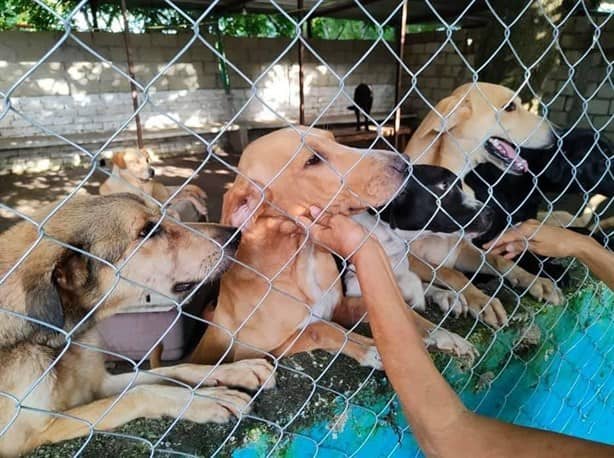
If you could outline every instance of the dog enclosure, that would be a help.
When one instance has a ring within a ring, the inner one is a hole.
[[[538,0],[522,2],[456,0],[212,1],[201,0],[31,1],[31,9],[45,19],[45,31],[0,31],[0,159],[3,194],[0,209],[3,229],[19,221],[30,221],[45,239],[45,222],[82,189],[93,193],[110,171],[99,163],[110,151],[137,144],[151,148],[161,157],[161,181],[175,185],[199,184],[208,191],[211,221],[219,221],[223,193],[235,176],[242,146],[266,132],[298,123],[330,129],[342,143],[402,152],[409,136],[438,102],[463,83],[491,82],[510,87],[532,111],[561,127],[550,164],[567,160],[561,149],[567,132],[580,127],[591,130],[594,141],[583,158],[570,164],[575,172],[596,154],[607,164],[591,188],[579,183],[576,172],[561,193],[540,190],[541,171],[529,170],[532,188],[516,192],[540,195],[541,219],[569,212],[565,225],[579,225],[607,244],[611,226],[601,223],[612,216],[612,195],[595,198],[597,184],[614,180],[612,151],[603,147],[614,133],[613,26],[614,3],[608,1]],[[455,317],[432,306],[426,310],[430,321],[469,340],[481,354],[473,361],[433,352],[436,364],[470,409],[496,418],[614,444],[608,425],[614,419],[613,292],[592,277],[583,264],[571,259],[560,262],[561,277],[549,277],[564,291],[565,303],[557,306],[531,298],[526,289],[511,287],[502,277],[485,279],[469,274],[469,279],[505,306],[510,322],[499,330],[472,317]],[[314,352],[279,358],[268,355],[276,366],[277,388],[255,393],[251,411],[229,424],[195,424],[178,419],[138,419],[112,432],[99,431],[95,421],[84,438],[38,448],[32,456],[144,456],[158,454],[182,456],[396,456],[421,455],[394,393],[382,372],[363,367],[339,353]],[[104,346],[90,350],[105,353],[114,371],[144,371],[156,346],[174,335],[186,345],[172,359],[187,353],[208,321],[194,308],[204,304],[202,294],[195,300],[165,303],[164,312],[148,312],[139,317],[151,344],[137,356],[121,354]],[[354,88],[362,82],[371,85],[374,100],[369,130],[355,133],[351,111]],[[504,207],[495,192],[509,166],[488,187],[486,204],[503,210],[510,225],[519,213]],[[59,199],[54,211],[38,222],[31,218],[41,203]],[[33,411],[26,398],[0,391],[0,396],[13,400],[20,411]],[[73,330],[65,330],[67,345],[73,345]],[[0,436],[10,429],[15,419],[0,427]],[[2,283],[15,271],[0,272]],[[163,323],[155,332],[151,316]],[[368,325],[359,324],[357,330],[368,333]],[[164,212],[169,202],[156,202]]]

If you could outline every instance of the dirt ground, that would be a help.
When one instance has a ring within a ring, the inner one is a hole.
[[[14,174],[0,171],[0,202],[28,216],[45,205],[60,200],[69,194],[89,174],[89,168],[75,167],[36,173]],[[220,217],[222,198],[226,185],[234,180],[234,173],[214,157],[210,157],[204,166],[191,182],[203,188],[209,196],[208,207],[211,221],[218,221]],[[157,179],[166,185],[180,185],[203,163],[204,155],[190,155],[167,157],[153,163]],[[84,182],[83,189],[92,194],[97,194],[99,185],[107,178],[105,174],[97,170]],[[6,229],[20,220],[19,215],[0,207],[0,232]],[[220,152],[220,158],[235,166],[238,162],[239,154]]]

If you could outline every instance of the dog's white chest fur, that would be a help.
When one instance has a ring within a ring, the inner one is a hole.
[[[424,294],[421,281],[414,273],[409,270],[409,263],[407,258],[408,252],[407,243],[393,232],[388,224],[383,221],[378,221],[376,217],[365,212],[351,217],[357,222],[361,224],[366,230],[371,232],[378,239],[390,260],[396,279],[404,299],[411,305],[419,310],[423,310],[425,305]],[[344,276],[344,280],[347,296],[360,296],[361,292],[354,266],[351,266]]]
[[[328,290],[322,288],[318,281],[318,275],[314,244],[311,244],[307,249],[311,251],[307,257],[306,275],[307,279],[307,292],[312,299],[310,304],[311,312],[306,324],[310,324],[321,320],[330,321],[333,315],[335,307],[341,299],[338,287],[331,286]]]

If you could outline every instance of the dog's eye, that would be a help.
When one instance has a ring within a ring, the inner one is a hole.
[[[506,106],[505,106],[504,110],[507,112],[511,112],[515,111],[517,107],[516,106],[515,102],[511,102]]]
[[[316,154],[313,154],[305,163],[305,167],[307,167],[315,165],[321,162],[322,161],[321,157]]]
[[[149,235],[151,239],[152,238],[162,233],[162,227],[163,226],[159,225],[156,226],[157,222],[148,221],[143,227],[139,233],[139,238],[144,238],[148,236]]]

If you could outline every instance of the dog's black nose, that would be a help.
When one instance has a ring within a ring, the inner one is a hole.
[[[230,243],[229,245],[233,250],[237,249],[240,243],[242,234],[240,231],[235,228],[233,228],[234,230],[233,235],[234,233],[233,238]]]
[[[409,165],[407,161],[400,155],[396,155],[391,166],[395,169],[395,170],[404,175],[407,175],[409,171]]]
[[[154,178],[155,176],[155,169],[151,168],[149,170],[149,174],[150,178]]]
[[[236,251],[240,243],[241,239],[241,232],[237,228],[229,226],[218,226],[214,239],[219,243],[224,246],[226,243],[229,250]]]
[[[489,230],[495,217],[495,212],[490,206],[484,205],[481,209],[478,216],[477,223],[477,230],[483,233]]]
[[[491,221],[495,216],[495,211],[490,207],[485,204],[484,205],[483,209],[482,207],[482,212],[481,216],[485,219]]]

